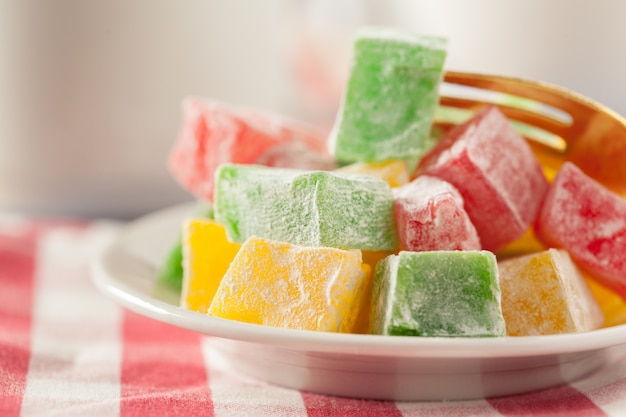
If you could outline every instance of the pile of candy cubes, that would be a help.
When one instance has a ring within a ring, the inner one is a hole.
[[[604,325],[604,315],[589,285],[589,278],[626,299],[626,202],[567,161],[553,179],[548,179],[530,146],[496,105],[487,105],[469,119],[437,137],[432,133],[447,49],[446,39],[385,28],[363,28],[355,38],[350,72],[334,127],[327,133],[290,119],[200,98],[188,98],[183,102],[181,128],[168,160],[170,172],[202,205],[202,209],[185,220],[179,237],[160,271],[160,282],[180,291],[181,307],[210,316],[269,326],[313,331],[435,337],[492,337],[541,335],[590,331]],[[535,252],[503,257],[499,252],[531,232],[543,245]]]

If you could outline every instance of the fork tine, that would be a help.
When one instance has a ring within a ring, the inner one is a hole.
[[[527,98],[546,104],[559,109],[570,109],[572,102],[587,109],[591,101],[585,97],[571,91],[548,83],[537,81],[533,81],[520,78],[483,74],[459,72],[455,71],[447,71],[444,75],[444,81],[449,83],[479,88],[491,91],[496,91],[515,96]]]
[[[514,120],[528,124],[556,135],[562,138],[566,137],[570,129],[571,123],[566,123],[548,115],[531,110],[526,110],[522,108],[507,105],[499,103],[496,103],[500,109],[510,120]],[[473,111],[477,111],[481,107],[494,103],[488,101],[467,99],[455,97],[441,96],[440,101],[441,105]],[[564,150],[561,145],[556,148],[562,151]]]
[[[542,103],[570,114],[575,123],[589,116],[590,112],[607,111],[608,109],[584,96],[567,89],[545,82],[527,80],[520,78],[483,74],[449,71],[444,74],[444,82],[483,89],[490,91],[496,91],[518,97],[522,97]]]

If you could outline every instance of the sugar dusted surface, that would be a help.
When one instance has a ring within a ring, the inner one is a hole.
[[[377,270],[373,286],[383,289],[386,293],[384,302],[373,303],[373,315],[376,319],[374,329],[383,334],[456,337],[504,336],[505,328],[500,305],[500,292],[495,257],[492,253],[484,251],[440,251],[438,252],[400,252],[395,258],[390,255]]]
[[[370,29],[364,33],[375,35],[357,37],[354,44],[353,61],[347,86],[341,102],[336,121],[328,141],[331,153],[341,161],[381,162],[387,160],[421,156],[430,144],[428,138],[438,100],[438,87],[441,80],[446,51],[437,47],[443,46],[436,40],[418,41],[419,37],[384,31],[378,34]]]
[[[401,249],[416,251],[439,250],[480,250],[482,247],[475,228],[464,209],[463,199],[457,189],[449,183],[438,178],[426,175],[421,175],[410,183],[394,189],[394,209]]]
[[[522,236],[534,220],[548,185],[542,169],[526,141],[514,131],[510,124],[496,107],[487,107],[467,123],[452,130],[424,159],[420,167],[421,173],[438,177],[450,182],[457,188],[463,197],[466,210],[476,228],[484,249],[496,251],[505,245]]]
[[[585,174],[572,163],[566,162],[557,175],[546,197],[536,225],[537,234],[545,244],[566,249],[575,261],[580,265],[593,277],[599,280],[605,285],[626,297],[626,212],[626,201],[608,190]]]
[[[372,290],[369,332],[373,334],[384,334],[388,319],[392,314],[393,305],[395,297],[397,279],[398,263],[398,256],[391,255],[376,264],[372,285]]]
[[[226,225],[231,240],[242,242],[252,235],[302,245],[375,250],[393,250],[398,246],[393,215],[393,198],[390,187],[383,180],[369,176],[335,172],[291,170],[253,166],[224,165],[218,172],[215,212],[216,219]]]
[[[347,251],[338,249],[305,247],[253,237],[245,242],[222,281],[208,312],[212,316],[265,325],[294,329],[340,332],[351,332],[356,321],[359,303],[364,294],[365,277],[361,265],[361,251]]]
[[[507,333],[512,336],[524,336],[558,334],[593,330],[601,326],[603,319],[599,307],[582,276],[565,251],[554,249],[548,250],[501,261],[499,265],[503,312],[507,325]]]
[[[598,303],[592,293],[582,274],[571,258],[568,252],[563,250],[550,249],[558,275],[562,278],[566,296],[571,302],[571,310],[572,320],[576,327],[580,331],[587,331],[596,329],[602,326],[604,319],[603,314]]]
[[[494,110],[489,112],[489,116],[484,119],[480,135],[468,135],[472,144],[468,149],[472,160],[483,171],[485,176],[510,207],[513,214],[519,217],[519,222],[526,226],[533,222],[542,198],[547,190],[547,183],[540,165],[527,142],[512,127],[502,113]],[[497,132],[497,138],[487,136],[484,132]]]
[[[245,108],[234,107],[212,100],[207,100],[195,97],[187,97],[182,104],[182,119],[178,135],[168,159],[168,168],[182,186],[197,197],[206,201],[213,201],[215,171],[220,164],[228,162],[247,164],[274,164],[287,167],[313,169],[328,169],[334,167],[334,162],[327,152],[324,133],[304,124],[271,114]]]
[[[316,195],[318,215],[323,217],[324,221],[319,226],[323,244],[333,247],[374,250],[393,250],[397,248],[397,238],[393,213],[393,196],[389,185],[381,179],[364,175],[334,172],[326,174],[324,185],[326,189]]]

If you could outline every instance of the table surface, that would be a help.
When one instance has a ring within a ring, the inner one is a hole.
[[[0,218],[0,416],[251,416],[346,416],[548,416],[626,416],[626,361],[573,384],[522,395],[493,399],[451,402],[395,402],[338,398],[277,387],[233,373],[212,354],[210,338],[149,319],[124,309],[99,293],[90,280],[89,259],[124,226],[108,221],[74,221],[70,219],[45,219],[3,214]]]

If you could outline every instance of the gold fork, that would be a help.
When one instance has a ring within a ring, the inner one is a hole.
[[[622,196],[626,196],[626,120],[609,108],[573,91],[548,83],[503,76],[447,71],[444,76],[441,92],[440,107],[434,124],[444,130],[468,117],[479,108],[487,104],[496,104],[511,121],[522,135],[527,138],[549,177],[555,173],[565,160],[574,162],[589,175]]]

